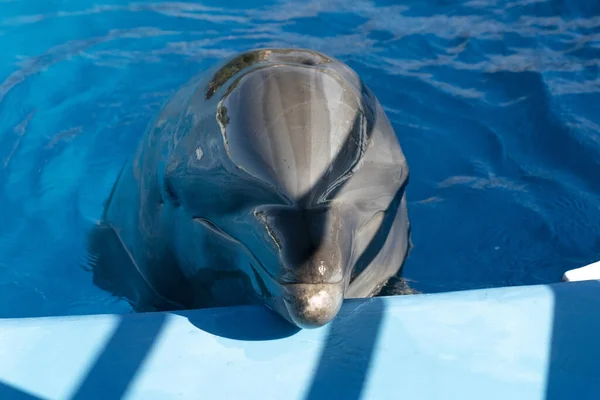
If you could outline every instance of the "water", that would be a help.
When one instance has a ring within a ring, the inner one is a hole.
[[[0,295],[0,317],[119,312],[130,312],[130,306],[95,287],[86,266],[92,261],[86,251],[86,233],[101,215],[102,207],[122,163],[131,155],[147,124],[172,92],[194,75],[228,55],[254,47],[277,46],[309,47],[336,56],[356,70],[382,102],[403,146],[411,171],[408,195],[414,247],[403,274],[417,290],[432,292],[559,281],[564,271],[600,259],[600,76],[600,3],[595,0],[451,1],[264,1],[141,2],[72,0],[63,2],[0,0]]]

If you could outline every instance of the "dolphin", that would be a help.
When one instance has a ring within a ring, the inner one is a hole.
[[[322,53],[305,49],[272,48],[251,50],[231,57],[185,84],[167,103],[144,134],[134,155],[123,167],[109,197],[98,229],[111,237],[96,254],[97,263],[94,267],[95,283],[127,299],[138,310],[168,310],[256,304],[265,305],[299,328],[312,328],[325,325],[337,315],[344,299],[376,296],[390,279],[398,275],[411,247],[405,188],[410,174],[401,146],[383,109],[373,93],[347,64]]]

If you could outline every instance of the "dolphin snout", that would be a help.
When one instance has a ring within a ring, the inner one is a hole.
[[[351,244],[342,231],[339,219],[330,209],[325,207],[316,209],[297,209],[289,207],[264,207],[260,219],[272,240],[277,244],[279,264],[273,274],[282,284],[338,284],[344,280],[344,275]]]
[[[325,325],[334,319],[341,307],[344,295],[343,284],[339,283],[337,284],[290,284],[284,286],[284,303],[291,321],[300,328],[307,329],[320,327]]]

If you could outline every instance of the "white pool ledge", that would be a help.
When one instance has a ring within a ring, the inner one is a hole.
[[[568,399],[600,399],[600,281],[586,281],[533,286],[347,301],[337,319],[322,329],[294,332],[289,325],[261,307],[246,307],[192,311],[184,313],[160,313],[0,320],[0,399],[281,399]]]
[[[563,281],[570,282],[582,281],[589,280],[600,280],[600,261],[578,268],[570,270],[565,273],[563,277]]]

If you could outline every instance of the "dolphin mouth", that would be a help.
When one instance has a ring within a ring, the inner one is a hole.
[[[290,322],[303,329],[309,329],[321,327],[327,324],[336,317],[342,305],[344,297],[344,289],[342,283],[326,283],[320,284],[300,283],[282,285],[283,293],[283,303],[287,312],[287,318]]]
[[[211,221],[202,217],[193,217],[192,219],[196,222],[204,226],[214,233],[242,247],[244,250],[256,264],[257,267],[271,279],[275,283],[282,286],[307,285],[317,285],[321,284],[326,285],[341,285],[344,281],[344,277],[342,273],[334,275],[331,279],[319,279],[312,281],[297,281],[293,275],[294,274],[284,274],[280,276],[276,276],[267,268],[263,264],[253,252],[244,243],[220,228]]]
[[[270,274],[268,270],[263,266],[250,250],[239,241],[219,228],[209,220],[199,217],[193,217],[194,221],[204,225],[215,232],[242,246],[257,263],[257,267],[269,277],[271,281],[281,288],[280,301],[275,300],[270,307],[291,323],[302,329],[309,329],[321,327],[327,324],[336,317],[343,303],[345,288],[345,279],[330,283],[283,282]]]
[[[192,217],[192,220],[204,226],[214,233],[232,242],[239,246],[241,246],[246,253],[256,264],[256,266],[272,280],[277,283],[277,278],[271,274],[269,270],[265,267],[251,250],[239,240],[223,230],[211,221],[205,218],[201,217]]]

